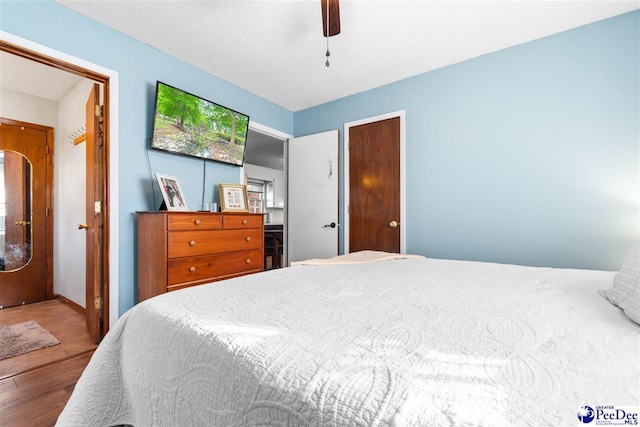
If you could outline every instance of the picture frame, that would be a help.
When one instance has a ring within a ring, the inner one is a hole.
[[[183,192],[177,177],[172,176],[156,172],[156,178],[162,194],[164,202],[160,209],[160,210],[179,211],[187,211],[188,209],[187,203]]]
[[[248,205],[246,185],[240,184],[219,183],[219,190],[221,209],[222,212],[248,212]]]

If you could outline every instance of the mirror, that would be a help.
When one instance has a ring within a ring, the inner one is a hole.
[[[8,150],[0,150],[0,272],[9,272],[17,270],[25,266],[31,259],[31,243],[32,227],[31,223],[32,173],[32,167],[30,161],[20,153]]]

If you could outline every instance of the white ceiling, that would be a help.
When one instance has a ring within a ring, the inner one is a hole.
[[[330,38],[331,66],[325,67],[326,40],[322,36],[320,0],[198,0],[55,0],[60,4],[131,36],[172,56],[192,64],[291,111],[296,111],[478,56],[640,8],[640,1],[522,0],[495,1],[481,0],[413,0],[340,0],[342,34]],[[77,76],[0,51],[0,87],[56,101],[81,79]],[[250,130],[246,156],[247,162],[282,169],[282,141]]]
[[[340,1],[341,34],[330,38],[330,68],[325,66],[326,41],[323,37],[320,0],[207,0],[128,0],[55,0],[60,4],[102,23],[170,55],[200,68],[291,111],[297,111],[485,54],[637,9],[639,1],[600,0],[533,1],[511,0],[496,1],[482,0],[344,0]]]
[[[43,65],[37,62],[28,60],[16,55],[11,54],[4,51],[0,51],[0,88],[12,90],[52,101],[59,101],[63,95],[82,79],[82,78],[74,74],[60,70],[50,66]]]

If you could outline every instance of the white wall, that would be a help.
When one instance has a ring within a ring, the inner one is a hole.
[[[245,163],[244,166],[244,172],[247,177],[268,181],[275,181],[275,195],[274,204],[277,208],[267,208],[267,212],[272,212],[272,223],[283,224],[284,204],[284,200],[286,188],[285,185],[285,176],[283,171]]]
[[[0,117],[36,124],[47,126],[55,128],[58,123],[58,102],[49,100],[6,89],[0,89]],[[54,132],[54,138],[57,139],[58,135]]]
[[[69,136],[85,125],[85,105],[93,83],[88,80],[83,80],[62,97],[59,103],[59,121],[58,126],[59,134],[55,146],[54,170],[54,293],[62,295],[85,308],[86,246],[86,234],[84,230],[79,230],[77,225],[86,223],[85,207],[86,177],[85,159],[86,155],[86,141],[74,146]]]

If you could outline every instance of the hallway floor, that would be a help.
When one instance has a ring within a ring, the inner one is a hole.
[[[86,366],[96,346],[91,340],[86,328],[84,316],[58,300],[52,300],[43,302],[8,308],[0,310],[0,327],[31,320],[35,321],[60,341],[59,345],[42,349],[6,359],[0,361],[0,426],[52,426],[69,398],[77,380]]]

